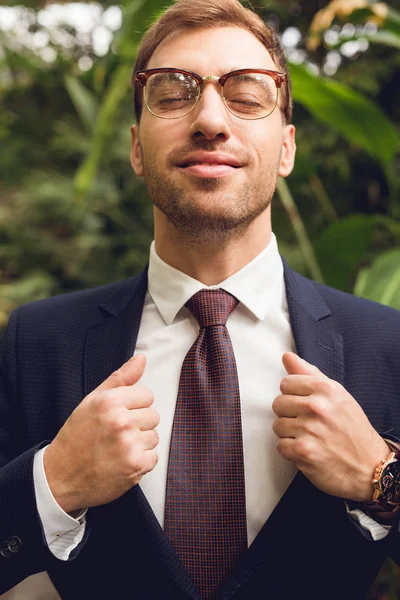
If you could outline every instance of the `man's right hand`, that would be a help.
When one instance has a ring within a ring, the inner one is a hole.
[[[44,451],[44,467],[49,486],[56,501],[64,511],[71,514],[83,509],[108,503],[118,498],[139,482],[143,475],[153,469],[157,463],[157,454],[155,449],[158,443],[158,434],[155,429],[159,422],[159,415],[152,405],[155,398],[150,389],[137,383],[143,374],[146,362],[145,355],[137,355],[129,360],[86,397],[73,412],[52,442]]]

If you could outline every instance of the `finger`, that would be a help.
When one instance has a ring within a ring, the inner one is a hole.
[[[321,376],[299,375],[288,375],[283,378],[280,385],[280,389],[283,394],[289,394],[301,396],[307,396],[319,390],[319,383],[321,380]]]
[[[287,352],[283,354],[282,361],[285,368],[288,374],[309,375],[316,375],[321,374],[318,368],[312,365],[292,352]]]
[[[154,393],[147,387],[141,384],[137,384],[133,386],[121,387],[105,391],[95,396],[95,399],[106,412],[115,408],[124,408],[131,410],[145,409],[150,407],[154,401]]]
[[[144,452],[144,456],[145,460],[144,465],[143,472],[146,473],[152,470],[156,465],[158,461],[158,454],[156,450],[157,449],[149,449]]]
[[[275,434],[280,438],[295,438],[297,435],[299,430],[298,423],[298,419],[294,418],[280,417],[274,421],[272,428]]]
[[[131,411],[132,421],[133,424],[142,431],[148,431],[153,430],[159,425],[160,419],[158,412],[154,409],[144,408],[140,408]]]
[[[141,442],[143,450],[153,450],[158,444],[159,440],[159,436],[157,431],[156,430],[152,430],[150,431],[143,431],[141,435]]]
[[[282,457],[289,461],[296,462],[296,454],[294,449],[295,447],[295,439],[287,438],[280,438],[277,443],[277,450]]]
[[[125,386],[130,386],[137,383],[143,374],[146,363],[146,357],[142,353],[134,356],[121,366],[118,370],[114,372],[96,388],[95,392],[103,391]]]
[[[277,396],[274,400],[272,404],[272,409],[275,414],[279,417],[284,417],[293,418],[305,414],[309,412],[307,401],[308,396],[302,396],[283,394]]]

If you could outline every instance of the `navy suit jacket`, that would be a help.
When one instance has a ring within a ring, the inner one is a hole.
[[[133,279],[95,289],[61,296],[30,304],[14,312],[2,341],[0,360],[0,549],[5,548],[0,564],[0,595],[34,572],[47,571],[63,600],[128,598],[134,600],[199,600],[198,594],[160,527],[139,485],[114,502],[88,510],[85,537],[66,562],[57,560],[47,548],[35,502],[32,468],[35,451],[53,439],[80,400],[131,356],[135,347],[147,285],[147,270]],[[346,515],[344,500],[322,493],[299,472],[258,535],[218,594],[218,600],[291,600],[295,598],[357,600],[365,597],[386,556],[400,557],[400,538],[398,522],[384,541],[372,542],[365,538]],[[400,312],[337,291],[302,278],[285,265],[285,277],[291,324],[297,352],[331,378],[341,382],[361,405],[375,428],[387,437],[400,438]],[[14,539],[13,552],[7,551],[9,539]]]

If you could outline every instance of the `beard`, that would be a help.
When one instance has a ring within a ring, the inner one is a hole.
[[[191,177],[191,189],[179,186],[160,171],[155,161],[145,155],[142,150],[144,169],[144,176],[150,198],[154,206],[164,214],[172,225],[178,237],[188,245],[197,247],[205,245],[215,247],[219,247],[242,235],[252,222],[270,206],[276,187],[279,161],[265,169],[259,178],[248,183],[243,181],[239,182],[234,190],[228,178],[203,178]],[[217,150],[214,148],[202,146],[203,150]],[[173,156],[170,165],[177,164]]]

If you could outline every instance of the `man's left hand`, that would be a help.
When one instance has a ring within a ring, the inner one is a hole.
[[[290,351],[283,355],[282,361],[288,374],[282,381],[280,388],[282,393],[275,398],[272,407],[277,417],[273,425],[273,430],[278,437],[277,449],[284,458],[294,462],[307,478],[318,488],[326,493],[346,499],[362,502],[372,501],[372,480],[375,469],[382,459],[386,459],[390,451],[389,447],[372,426],[359,404],[346,390],[342,385],[326,376],[317,368]]]

